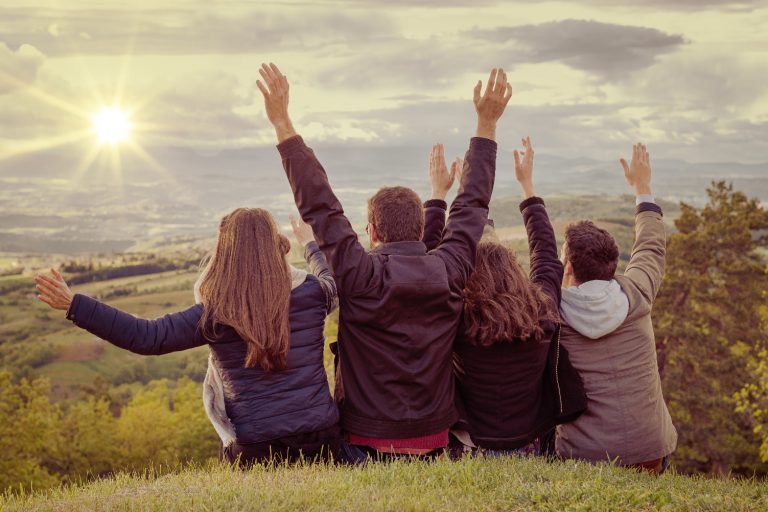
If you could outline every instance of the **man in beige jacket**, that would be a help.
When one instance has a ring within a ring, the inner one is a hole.
[[[615,276],[620,251],[611,235],[587,220],[567,226],[563,250],[564,274],[561,307],[563,322],[561,344],[567,348],[572,363],[582,377],[588,400],[588,410],[575,421],[557,427],[556,450],[561,457],[593,461],[615,460],[621,465],[645,468],[654,473],[664,472],[669,456],[676,448],[677,434],[663,397],[657,363],[651,310],[663,276],[665,260],[665,233],[661,208],[655,204],[651,190],[651,171],[649,155],[643,144],[634,145],[631,163],[621,160],[627,182],[635,189],[637,206],[635,225],[636,237],[630,261],[623,276]]]

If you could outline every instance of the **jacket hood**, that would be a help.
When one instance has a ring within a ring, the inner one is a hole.
[[[562,297],[560,307],[562,317],[568,325],[581,334],[591,339],[596,339],[612,332],[623,323],[629,313],[629,301],[626,295],[616,280],[607,281],[595,280],[584,283],[579,286],[562,289]]]

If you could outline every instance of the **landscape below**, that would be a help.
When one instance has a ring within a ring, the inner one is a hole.
[[[684,434],[670,473],[658,479],[607,465],[592,466],[571,462],[549,464],[539,460],[469,460],[456,463],[374,465],[364,468],[308,467],[234,471],[214,464],[219,442],[200,405],[200,385],[206,369],[207,348],[147,358],[123,351],[72,326],[61,312],[51,310],[35,299],[33,273],[53,266],[61,269],[76,292],[87,293],[138,316],[153,318],[189,307],[193,302],[192,287],[200,272],[200,263],[214,244],[213,232],[210,237],[163,237],[134,241],[127,252],[0,252],[0,409],[23,412],[16,422],[0,421],[0,446],[7,455],[0,463],[0,489],[7,489],[0,510],[81,508],[98,510],[112,508],[190,510],[216,508],[392,510],[559,509],[640,509],[669,508],[685,510],[764,509],[768,452],[759,455],[761,439],[742,407],[737,415],[734,393],[750,380],[765,381],[753,364],[763,342],[768,311],[766,307],[714,309],[712,304],[751,304],[746,294],[724,299],[719,288],[707,289],[703,300],[688,289],[691,307],[721,321],[730,332],[690,331],[689,324],[678,325],[675,301],[667,298],[657,308],[657,340],[662,340],[660,361],[680,359],[669,348],[696,335],[694,350],[718,368],[691,369],[689,378],[695,383],[699,371],[713,377],[698,390],[683,382],[675,387],[673,372],[665,383],[665,393],[678,428]],[[765,214],[759,203],[745,203],[744,195],[718,185],[710,188],[713,214],[661,200],[671,241],[684,229],[686,238],[670,245],[668,264],[678,279],[665,281],[668,296],[698,272],[688,264],[708,251],[731,258],[728,262],[713,259],[712,276],[734,272],[759,290],[764,280],[766,248],[756,210]],[[628,261],[633,241],[634,198],[629,196],[555,196],[545,200],[559,238],[569,222],[590,217],[615,236],[621,250],[620,271]],[[527,266],[527,245],[516,198],[494,200],[491,211],[501,239],[515,250],[522,263]],[[753,241],[740,248],[719,239],[717,223],[741,216],[751,219],[739,227],[753,232]],[[728,388],[712,398],[722,411],[697,420],[690,417],[690,404],[719,388]],[[716,346],[731,335],[734,342],[714,357],[702,341],[709,334]],[[695,441],[728,420],[735,423],[711,436],[713,449]],[[338,313],[329,316],[325,332],[329,343],[336,339]],[[701,472],[736,477],[728,480],[681,476]],[[738,253],[754,264],[749,271],[732,264]],[[304,266],[301,248],[294,247],[289,257],[294,265]],[[693,215],[713,215],[707,223],[692,222]],[[754,339],[754,349],[745,349],[742,339]],[[331,379],[331,363],[326,350],[326,367]],[[732,459],[716,459],[724,452]],[[721,439],[736,440],[724,446]]]

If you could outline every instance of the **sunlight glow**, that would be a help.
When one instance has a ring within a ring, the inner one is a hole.
[[[128,115],[124,111],[117,107],[106,107],[93,114],[91,118],[93,129],[98,138],[100,143],[107,144],[115,144],[127,140],[129,136],[131,126]]]

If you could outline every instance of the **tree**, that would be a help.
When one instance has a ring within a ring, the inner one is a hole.
[[[49,384],[47,380],[41,379],[30,381],[23,379],[17,384],[13,384],[10,374],[3,370],[0,374],[0,459],[0,491],[10,488],[41,489],[59,483],[58,475],[50,473],[43,465],[49,451],[58,445],[57,426],[60,416],[60,410],[49,402]]]
[[[709,201],[701,210],[683,203],[681,216],[674,222],[679,232],[669,236],[665,280],[655,306],[654,320],[665,396],[679,434],[678,452],[675,457],[677,467],[687,472],[702,471],[723,475],[732,472],[747,474],[768,469],[758,458],[758,442],[746,413],[736,413],[735,393],[750,379],[747,359],[763,336],[758,310],[768,283],[764,259],[758,251],[768,245],[768,214],[756,199],[750,199],[723,182],[717,182],[707,190]]]
[[[753,377],[751,382],[746,383],[740,391],[735,396],[738,406],[737,411],[747,413],[753,425],[753,432],[761,438],[760,457],[763,462],[768,462],[768,306],[763,305],[761,310],[763,323],[764,335],[762,343],[755,347],[749,361],[749,368]]]
[[[110,403],[104,399],[89,397],[71,404],[60,422],[58,450],[52,450],[51,462],[65,480],[77,480],[83,478],[106,475],[118,466],[118,445],[116,439],[117,421],[110,411]]]

